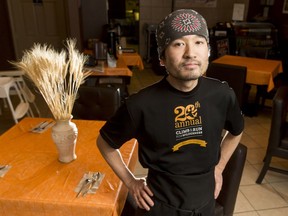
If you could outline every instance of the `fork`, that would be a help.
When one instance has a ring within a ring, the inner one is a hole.
[[[94,187],[95,183],[99,180],[100,176],[100,173],[98,172],[95,173],[94,172],[88,184],[88,186],[82,193],[83,198],[90,190],[91,189]]]
[[[82,194],[83,196],[83,192],[85,188],[86,186],[87,188],[87,186],[91,180],[92,176],[90,171],[87,175],[87,176],[84,182],[83,182],[81,187],[79,191],[76,196],[77,197],[78,197]]]

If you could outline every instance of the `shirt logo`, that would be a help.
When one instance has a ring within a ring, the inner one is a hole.
[[[173,152],[177,151],[182,147],[186,145],[195,144],[199,145],[202,147],[206,147],[207,143],[205,141],[198,138],[201,138],[203,133],[202,126],[202,117],[198,115],[198,109],[200,108],[200,104],[198,101],[194,104],[190,104],[186,106],[178,106],[174,109],[175,119],[175,133],[177,144],[173,146],[172,151],[173,149]]]

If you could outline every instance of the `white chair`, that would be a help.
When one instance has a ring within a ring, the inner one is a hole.
[[[15,70],[11,71],[0,71],[0,77],[13,77],[18,88],[20,92],[23,96],[24,101],[29,103],[30,104],[28,105],[33,104],[34,109],[37,113],[37,116],[40,117],[40,112],[35,102],[35,96],[28,87],[26,83],[23,78],[24,72],[22,71]],[[30,105],[29,108],[29,112],[30,116],[34,117],[35,116],[31,107]],[[14,92],[10,93],[13,94],[13,93]]]
[[[0,98],[6,99],[7,101],[15,123],[18,123],[18,119],[21,119],[26,114],[28,114],[29,108],[29,103],[24,100],[23,96],[19,90],[15,81],[13,77],[0,77]],[[17,94],[19,98],[19,102],[17,106],[13,105],[12,101],[10,97],[10,93],[12,89],[15,89]]]

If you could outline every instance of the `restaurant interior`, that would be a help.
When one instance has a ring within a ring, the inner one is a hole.
[[[288,0],[205,0],[96,0],[74,1],[64,0],[48,1],[44,0],[27,2],[23,1],[9,0],[0,2],[0,28],[4,31],[0,36],[0,91],[2,77],[16,77],[9,72],[15,72],[15,67],[9,62],[21,59],[24,49],[28,49],[35,43],[49,43],[59,50],[63,48],[63,40],[68,37],[77,38],[77,48],[90,58],[84,66],[94,71],[82,86],[89,88],[100,87],[118,89],[120,105],[126,97],[153,83],[162,79],[166,72],[159,63],[155,38],[155,30],[158,22],[171,11],[181,8],[192,8],[198,11],[206,18],[209,29],[211,50],[210,67],[220,71],[238,71],[244,74],[236,78],[223,74],[207,72],[207,76],[215,77],[228,82],[235,91],[244,114],[245,127],[241,142],[248,149],[236,200],[232,208],[234,216],[286,216],[288,209],[288,174],[268,170],[260,183],[258,179],[264,163],[274,124],[275,109],[275,95],[280,95],[280,89],[287,91],[288,81]],[[31,135],[29,127],[36,126],[21,121],[31,117],[28,111],[16,121],[12,114],[10,106],[0,92],[0,146],[4,153],[0,155],[0,165],[10,162],[14,163],[9,171],[1,177],[0,167],[0,215],[14,215],[7,212],[15,207],[14,213],[22,207],[29,210],[22,215],[48,215],[49,211],[56,214],[52,208],[59,209],[56,203],[48,203],[51,195],[46,190],[44,196],[36,190],[45,188],[39,183],[44,174],[39,171],[32,172],[30,168],[16,176],[26,188],[24,196],[19,188],[9,183],[14,165],[16,170],[23,158],[18,156],[13,160],[5,155],[12,151],[17,151],[15,146],[9,151],[9,147],[25,136],[24,140],[43,135],[47,139],[50,129],[41,133]],[[33,98],[27,102],[33,114],[32,122],[38,123],[43,120],[54,118],[42,95],[28,78],[19,73]],[[107,181],[101,190],[101,197],[96,198],[104,207],[108,191],[116,192],[115,188],[120,191],[113,200],[112,210],[104,215],[117,215],[130,216],[132,212],[126,209],[125,200],[120,200],[127,195],[120,184]],[[82,206],[76,211],[88,216],[92,211],[93,196],[97,197],[97,192],[78,199],[71,199],[59,192],[59,196],[66,204],[70,202],[72,207],[69,207],[59,215],[78,215],[71,213],[76,205]],[[40,27],[45,17],[41,12],[45,11],[45,3],[50,10],[55,10],[54,17],[49,16],[50,20],[58,20],[46,26],[51,31],[55,33],[55,37],[44,36]],[[288,171],[287,140],[286,145],[279,157],[273,157],[271,165]],[[77,107],[84,105],[84,113],[89,121],[106,120],[91,115],[87,107],[93,106],[93,100],[88,97],[86,102],[74,103]],[[78,162],[81,171],[88,171],[92,166],[87,158],[81,159],[83,148],[74,163]],[[67,163],[68,169],[58,164],[56,157],[52,165],[57,167],[57,175],[61,176],[61,170],[70,173],[77,168]],[[145,177],[147,172],[136,159],[134,173],[138,177]],[[26,203],[33,200],[32,195],[44,200],[39,206],[34,203],[33,208]],[[109,65],[107,53],[116,58],[116,67]],[[48,155],[41,163],[49,168],[48,173],[52,175],[53,169],[48,164]],[[16,198],[9,192],[1,190],[10,187],[16,189]],[[73,180],[58,179],[65,188]],[[9,96],[16,104],[19,99],[15,91]],[[37,15],[28,20],[23,20],[23,16],[27,13]],[[29,179],[40,187],[33,188],[29,183]],[[56,177],[52,178],[46,184],[55,184]],[[83,119],[79,117],[74,109],[75,120]],[[52,158],[54,149],[47,150]],[[89,209],[85,209],[85,199],[87,199]],[[104,212],[104,208],[100,207],[96,212]],[[29,148],[34,149],[36,145],[28,144]],[[112,177],[108,170],[105,178]],[[286,104],[288,95],[285,100],[279,103]],[[53,191],[56,187],[48,187]],[[23,197],[23,200],[14,201]],[[30,166],[26,161],[25,166]]]

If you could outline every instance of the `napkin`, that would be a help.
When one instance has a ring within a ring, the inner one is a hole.
[[[95,194],[101,183],[105,175],[105,174],[98,172],[92,172],[90,171],[85,173],[75,189],[76,194],[77,192],[77,197],[81,195],[84,196],[87,194]]]

